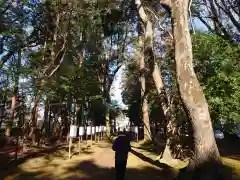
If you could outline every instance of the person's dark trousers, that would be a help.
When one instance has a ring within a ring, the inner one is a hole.
[[[125,178],[125,174],[126,170],[127,160],[115,160],[115,164],[116,176],[116,180],[124,180]]]

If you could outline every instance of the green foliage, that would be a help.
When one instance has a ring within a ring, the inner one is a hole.
[[[230,124],[240,123],[240,90],[239,92],[240,86],[240,46],[231,44],[227,41],[215,35],[198,33],[193,36],[193,51],[195,67],[196,72],[200,82],[204,89],[205,95],[208,101],[211,114],[213,121],[216,126],[220,125],[220,121],[226,121],[225,128],[231,127]]]

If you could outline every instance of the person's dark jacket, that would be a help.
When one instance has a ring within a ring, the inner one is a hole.
[[[129,138],[125,135],[119,135],[114,142],[112,148],[115,152],[115,160],[120,161],[129,159],[128,158],[128,153],[131,149],[130,142]]]

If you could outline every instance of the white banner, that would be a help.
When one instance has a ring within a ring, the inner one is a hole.
[[[134,129],[134,131],[137,135],[138,133],[138,126],[135,126]]]
[[[106,126],[103,126],[103,132],[106,132]]]
[[[92,133],[94,136],[95,132],[95,127],[92,127]]]
[[[75,125],[71,125],[70,128],[70,132],[69,136],[72,137],[76,137],[77,135],[77,128],[79,128]]]
[[[82,136],[84,135],[85,131],[84,132],[84,127],[82,126],[80,127],[79,128],[79,135]]]
[[[91,135],[91,126],[88,126],[87,129],[87,135]]]
[[[99,132],[102,132],[102,126],[99,126]]]
[[[97,125],[96,127],[96,133],[100,132],[99,131],[99,127]]]

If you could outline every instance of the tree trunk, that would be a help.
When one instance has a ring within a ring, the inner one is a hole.
[[[81,120],[82,115],[82,111],[81,102],[77,100],[76,101],[76,120],[75,125],[82,125],[82,118]]]
[[[35,145],[36,145],[37,135],[37,122],[38,110],[38,106],[40,99],[40,94],[39,90],[37,90],[36,95],[36,96],[33,109],[32,116],[32,123],[31,128],[32,144]]]
[[[145,67],[145,66],[144,47],[144,37],[140,35],[139,36],[138,45],[139,45],[138,49],[139,49],[137,56],[139,61],[140,73],[141,92],[141,106],[143,118],[144,128],[144,141],[150,140],[152,139],[151,136],[150,124],[149,120],[148,105],[146,90]]]
[[[191,37],[189,32],[188,21],[188,8],[189,0],[180,0],[176,1],[172,0],[172,7],[173,29],[175,48],[175,57],[177,77],[177,81],[180,92],[181,97],[190,117],[193,128],[194,144],[194,156],[190,164],[192,167],[196,167],[212,160],[219,161],[220,157],[219,153],[214,136],[213,131],[212,125],[207,103],[202,89],[199,83],[193,68],[192,48]]]
[[[139,61],[140,75],[141,91],[141,106],[143,118],[144,128],[144,141],[151,140],[152,138],[150,126],[149,116],[148,109],[148,104],[146,90],[146,78],[145,57],[145,51],[146,35],[148,33],[146,28],[143,30],[140,28],[144,26],[142,26],[142,22],[139,22],[138,27],[139,25],[138,40],[138,45],[137,50],[138,48],[137,57],[137,61]],[[141,19],[145,20],[145,13],[141,5],[141,1],[139,0],[135,0],[135,3],[136,5],[139,9],[139,15]]]
[[[107,106],[105,117],[106,115],[105,119],[106,117],[106,133],[107,137],[110,137],[111,133],[110,120],[110,112],[108,107]]]
[[[167,124],[167,137],[165,149],[162,155],[162,158],[169,162],[173,160],[174,159],[171,152],[170,143],[170,138],[172,138],[174,129],[175,129],[173,125],[175,125],[175,120],[172,116],[170,107],[169,106],[167,95],[164,86],[160,69],[155,59],[153,52],[153,27],[152,23],[150,19],[145,12],[144,8],[142,7],[141,2],[140,0],[135,0],[136,5],[137,5],[139,10],[139,14],[142,20],[145,24],[145,36],[144,40],[145,48],[145,56],[148,56],[148,62],[157,91],[160,99],[162,112],[163,112],[165,121]],[[158,140],[155,140],[155,143],[158,143]]]
[[[109,94],[109,89],[104,88],[106,89],[103,91],[105,91],[104,95],[105,93],[105,109],[106,107],[105,112],[105,117],[106,129],[106,133],[107,137],[110,137],[111,133],[111,126],[110,115],[110,111],[109,107],[111,100]]]
[[[11,100],[11,104],[10,115],[10,119],[8,123],[7,122],[6,132],[6,136],[9,137],[10,137],[11,134],[12,124],[14,120],[14,111],[16,103],[16,95],[14,94]]]
[[[48,133],[47,134],[48,127],[48,123],[50,119],[49,120],[50,106],[49,99],[48,96],[45,102],[44,118],[44,131],[42,132],[44,136],[45,137],[46,137]]]
[[[11,133],[12,124],[14,120],[14,114],[15,108],[17,101],[18,92],[19,78],[20,74],[19,70],[21,65],[22,53],[21,55],[22,51],[20,50],[22,49],[18,50],[18,59],[17,63],[16,70],[14,78],[14,82],[13,95],[11,103],[10,115],[10,119],[7,125],[6,132],[6,136],[9,137]]]

